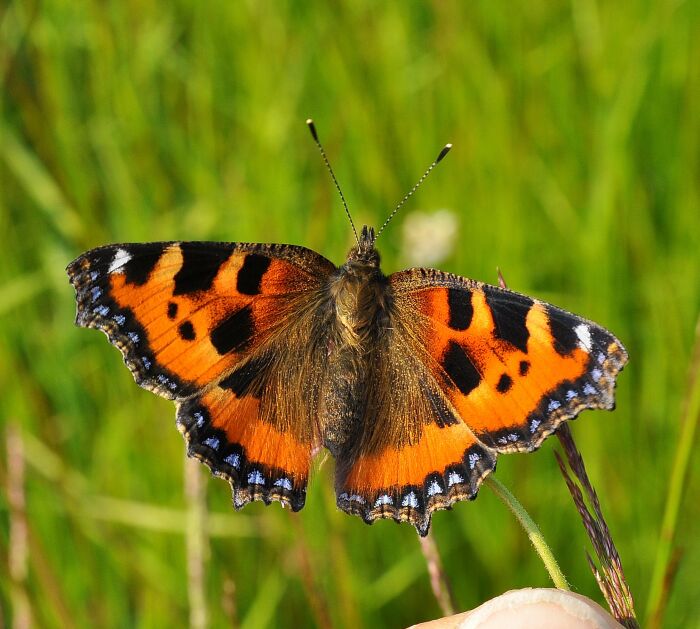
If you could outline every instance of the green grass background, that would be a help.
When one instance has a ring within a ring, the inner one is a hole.
[[[494,283],[498,264],[511,287],[590,317],[613,330],[629,349],[630,363],[619,379],[617,411],[587,412],[572,426],[621,554],[642,620],[663,570],[669,540],[679,564],[667,597],[666,626],[698,626],[700,554],[697,457],[683,464],[694,447],[690,373],[700,298],[700,5],[697,1],[563,2],[187,2],[11,0],[0,7],[1,124],[0,129],[0,424],[19,426],[24,444],[28,575],[13,584],[8,576],[10,514],[5,490],[0,496],[0,603],[5,624],[25,594],[37,626],[185,626],[189,621],[186,540],[197,554],[197,510],[183,495],[183,447],[172,404],[136,387],[116,350],[99,333],[74,328],[74,298],[63,269],[79,252],[108,242],[171,239],[215,239],[305,244],[340,264],[352,239],[349,225],[303,121],[313,116],[358,224],[379,224],[448,140],[456,147],[379,241],[385,273],[403,268],[401,221],[413,210],[451,209],[459,218],[458,244],[441,266],[447,270]],[[297,515],[258,503],[237,514],[231,509],[228,485],[202,472],[210,533],[200,554],[205,565],[205,607],[211,625],[276,626],[398,627],[440,616],[414,529],[384,521],[370,527],[335,510],[331,460],[312,479],[306,507]],[[544,568],[506,508],[484,487],[476,501],[434,516],[434,534],[459,608],[467,609],[511,588],[549,585]],[[602,601],[584,557],[588,541],[554,460],[552,439],[536,454],[501,457],[497,474],[535,518],[576,590]],[[3,444],[0,460],[5,489],[8,454]]]

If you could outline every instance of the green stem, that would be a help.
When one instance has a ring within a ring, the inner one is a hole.
[[[551,550],[545,541],[541,531],[513,494],[500,482],[492,475],[488,475],[484,481],[497,496],[501,499],[517,518],[543,562],[546,569],[555,586],[559,589],[570,591],[569,585],[558,564]]]
[[[700,317],[696,325],[696,337],[691,368],[691,381],[685,404],[685,412],[682,420],[671,472],[658,546],[656,554],[646,612],[646,619],[649,626],[660,626],[665,594],[664,590],[676,536],[681,505],[686,488],[689,465],[695,446],[695,433],[700,420]]]

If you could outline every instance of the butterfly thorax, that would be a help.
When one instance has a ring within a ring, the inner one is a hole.
[[[374,336],[387,326],[390,297],[387,279],[380,270],[380,257],[374,246],[374,230],[364,227],[358,245],[350,250],[345,264],[339,268],[330,285],[330,292],[335,308],[337,328],[341,338],[340,344],[359,349],[364,353],[371,351]]]

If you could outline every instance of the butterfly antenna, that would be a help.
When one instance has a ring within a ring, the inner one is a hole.
[[[319,140],[315,125],[312,119],[308,118],[306,121],[312,136],[320,152],[324,162],[328,170],[337,189],[341,199],[347,216],[350,222],[356,240],[359,245],[359,240],[355,225],[352,218],[346,201],[336,177],[322,145]]]
[[[445,157],[452,147],[452,144],[448,143],[442,149],[437,157],[424,173],[413,187],[409,191],[398,204],[380,228],[375,238],[378,238],[388,224],[399,210],[405,203],[415,192],[439,162]]]

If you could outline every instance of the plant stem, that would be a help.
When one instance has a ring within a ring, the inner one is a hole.
[[[443,568],[437,546],[430,530],[425,537],[419,537],[421,549],[427,564],[431,587],[442,612],[444,616],[452,616],[455,612],[455,606],[452,598],[448,580]]]
[[[185,458],[184,465],[184,487],[188,513],[187,518],[186,543],[188,580],[188,593],[191,629],[205,629],[209,625],[207,604],[205,590],[205,576],[208,551],[208,541],[206,531],[206,502],[204,481],[199,463],[195,459]]]
[[[646,622],[651,627],[660,627],[662,622],[664,600],[668,593],[663,590],[668,584],[670,571],[669,566],[673,564],[673,549],[678,526],[678,519],[684,494],[686,490],[689,465],[695,444],[695,434],[700,418],[700,318],[697,319],[694,348],[690,371],[690,380],[684,404],[684,411],[672,466],[666,501],[656,554],[646,612]]]
[[[555,586],[559,589],[570,591],[569,585],[558,564],[550,548],[546,543],[540,530],[524,508],[510,491],[492,475],[488,475],[484,481],[515,515],[542,560],[547,571]]]

